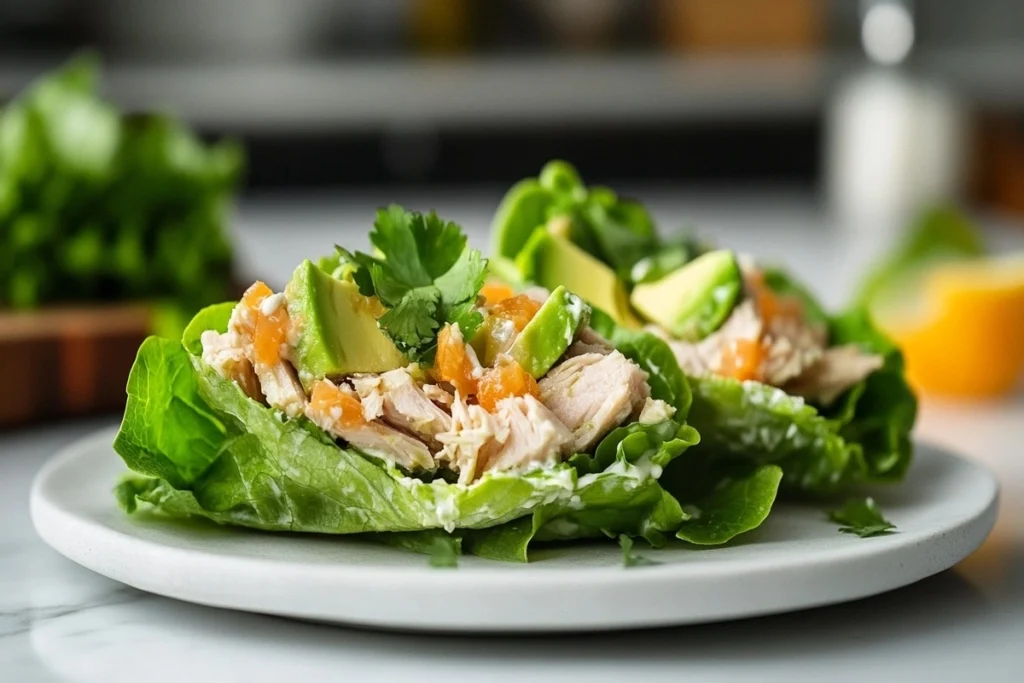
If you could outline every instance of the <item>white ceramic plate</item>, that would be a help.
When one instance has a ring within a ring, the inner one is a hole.
[[[340,623],[402,629],[485,632],[594,630],[686,624],[774,613],[856,599],[907,585],[954,565],[978,547],[994,525],[998,486],[984,467],[925,444],[919,447],[916,462],[903,485],[872,491],[899,533],[866,539],[839,533],[819,507],[779,504],[762,528],[725,547],[700,550],[679,546],[639,552],[663,564],[623,569],[619,549],[614,542],[573,545],[538,551],[529,565],[504,564],[465,556],[456,570],[430,568],[424,556],[342,537],[264,533],[203,523],[180,523],[143,516],[128,517],[117,508],[110,490],[124,467],[110,447],[114,432],[107,430],[77,443],[52,459],[37,475],[31,495],[32,518],[39,535],[58,552],[98,573],[149,592],[206,605]]]

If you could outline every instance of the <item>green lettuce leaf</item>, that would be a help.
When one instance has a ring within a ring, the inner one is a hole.
[[[983,256],[987,250],[979,232],[962,213],[951,207],[937,206],[923,211],[917,218],[902,241],[889,256],[867,274],[855,299],[855,306],[871,308],[878,305],[892,305],[917,291],[923,274],[937,264],[968,259]]]
[[[775,500],[783,474],[782,469],[774,464],[759,467],[746,477],[722,479],[709,494],[683,507],[690,517],[683,522],[676,534],[678,538],[700,545],[717,545],[727,542],[738,535],[757,528],[767,517]]]

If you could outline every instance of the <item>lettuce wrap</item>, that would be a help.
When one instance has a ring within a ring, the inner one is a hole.
[[[551,287],[572,281],[575,291],[593,306],[592,326],[623,351],[645,330],[663,339],[672,350],[658,364],[684,370],[693,396],[687,420],[701,434],[701,443],[667,469],[661,483],[684,504],[705,498],[707,489],[754,476],[766,466],[781,467],[781,489],[792,495],[827,495],[859,483],[899,481],[908,469],[912,454],[910,432],[916,416],[916,400],[905,379],[902,356],[894,344],[876,329],[863,305],[837,315],[827,314],[811,294],[783,270],[761,266],[744,257],[703,244],[689,236],[665,241],[653,231],[651,221],[594,221],[585,209],[595,191],[604,203],[604,216],[625,213],[613,192],[585,187],[574,169],[563,162],[551,162],[536,180],[524,180],[509,190],[492,225],[494,250],[511,268],[510,279]],[[615,243],[641,245],[634,249],[618,249],[613,259],[593,235],[615,234]],[[793,347],[796,370],[777,360]],[[636,202],[628,202],[629,213],[647,215]],[[544,182],[554,176],[562,183]]]

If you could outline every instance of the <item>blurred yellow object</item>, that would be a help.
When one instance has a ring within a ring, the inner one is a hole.
[[[918,295],[910,295],[913,314],[905,307],[877,311],[878,322],[902,347],[906,361],[908,378],[914,387],[922,392],[956,397],[989,398],[1005,394],[1017,388],[1024,369],[1024,254],[1009,258],[974,259],[936,266],[925,274]]]

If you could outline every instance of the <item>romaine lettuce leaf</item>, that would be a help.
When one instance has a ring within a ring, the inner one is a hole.
[[[767,518],[776,497],[783,474],[782,469],[775,465],[763,465],[744,477],[722,479],[713,490],[702,498],[683,508],[690,517],[683,522],[676,534],[678,538],[700,545],[717,545],[727,542],[738,535],[756,528]]]

